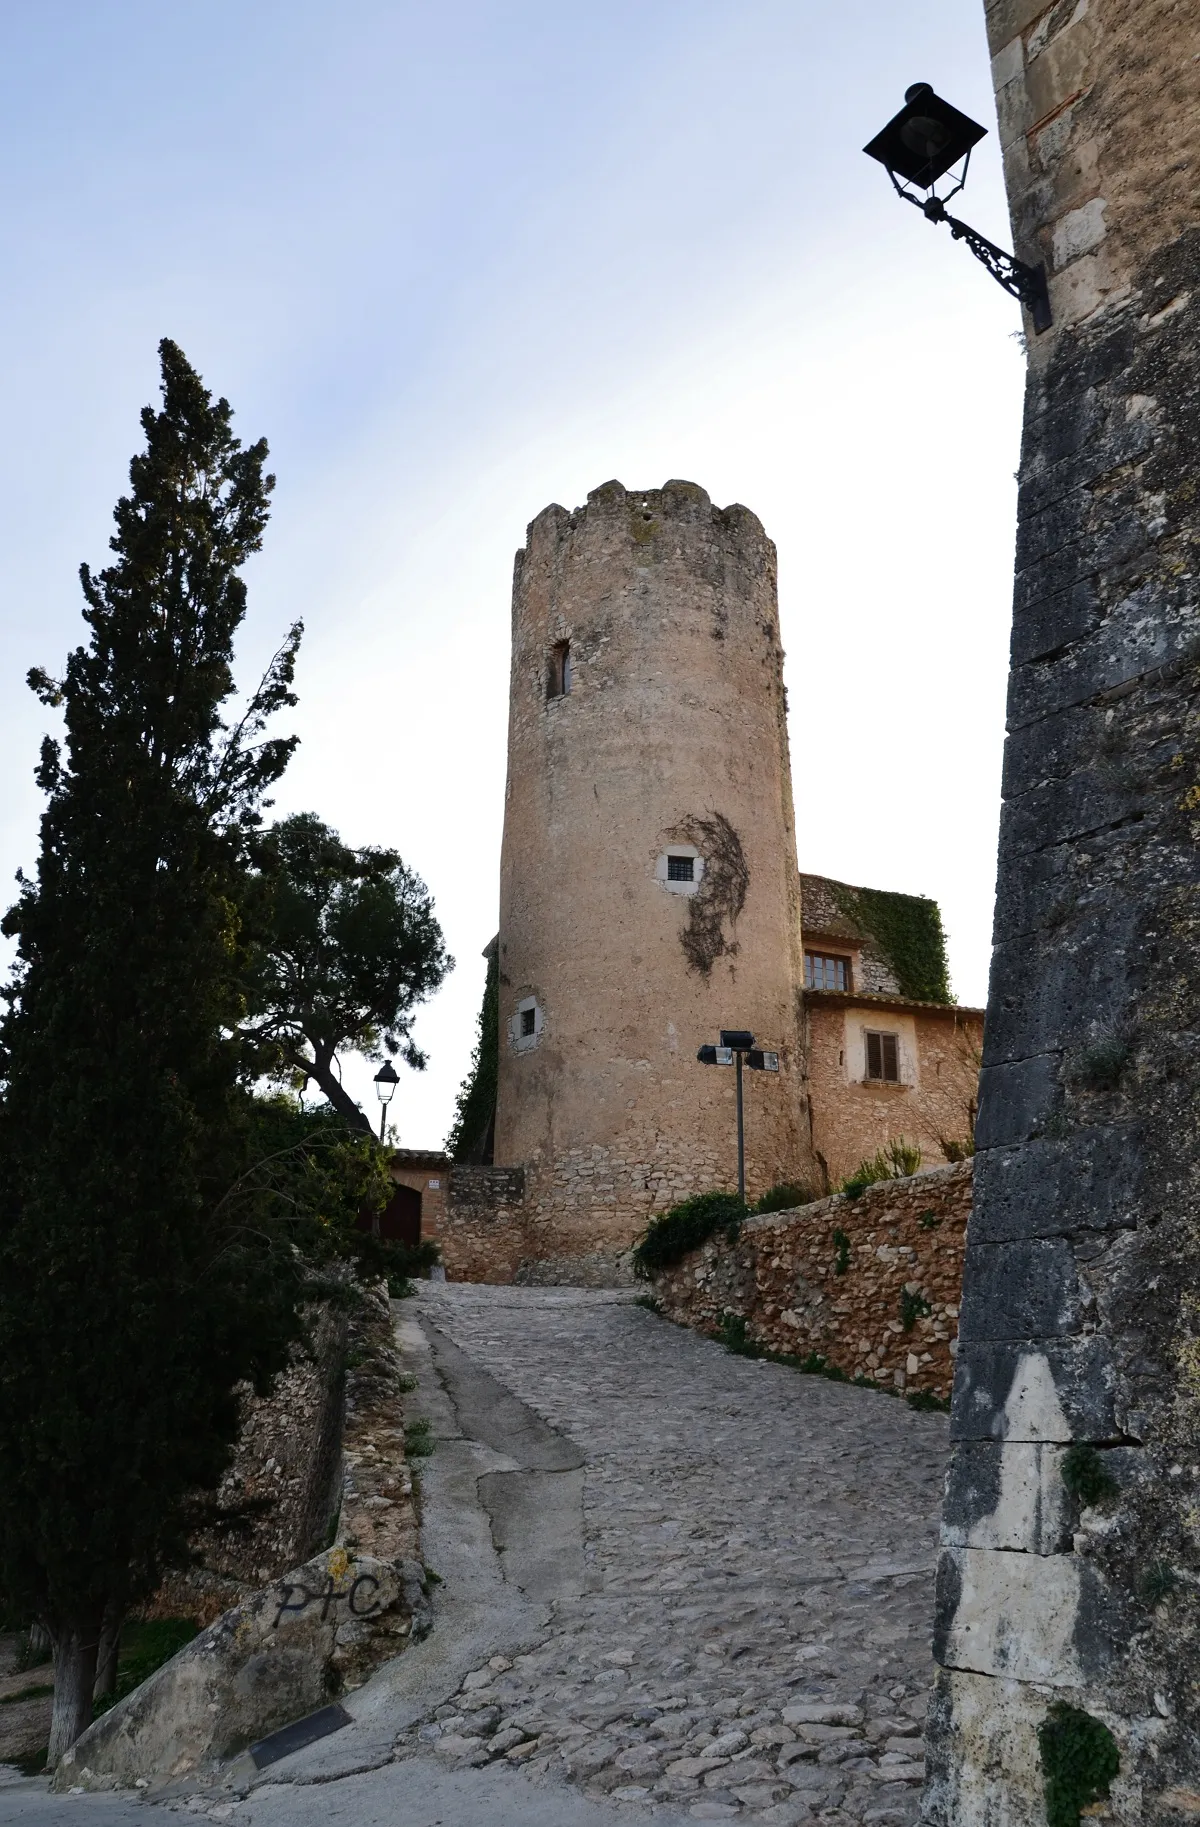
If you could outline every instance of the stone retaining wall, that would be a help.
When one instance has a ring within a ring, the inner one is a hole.
[[[399,1366],[387,1293],[381,1285],[364,1291],[363,1307],[351,1318],[345,1389],[340,1511],[335,1543],[228,1609],[144,1683],[95,1722],[62,1758],[54,1776],[55,1789],[107,1789],[135,1785],[156,1789],[173,1782],[202,1780],[247,1746],[362,1684],[377,1665],[394,1657],[429,1628],[410,1472],[405,1461]]]
[[[844,1373],[948,1398],[952,1381],[966,1229],[971,1207],[973,1166],[970,1161],[871,1186],[857,1200],[839,1195],[794,1210],[748,1219],[733,1244],[719,1235],[655,1277],[654,1291],[667,1318],[703,1330],[717,1329],[725,1312],[747,1320],[747,1338],[772,1350],[804,1357],[814,1351]]]
[[[188,1544],[195,1558],[187,1569],[168,1572],[143,1617],[190,1617],[205,1625],[274,1578],[305,1561],[327,1541],[341,1498],[341,1457],[348,1319],[346,1309],[326,1302],[309,1311],[307,1339],[267,1396],[257,1398],[248,1386],[243,1388],[241,1429],[235,1455],[212,1500],[231,1520],[199,1531]]]

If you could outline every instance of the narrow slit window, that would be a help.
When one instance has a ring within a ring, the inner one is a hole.
[[[849,957],[805,952],[805,967],[806,985],[809,989],[849,991],[852,987],[851,978],[851,961]]]
[[[561,642],[554,647],[551,654],[548,675],[547,694],[550,699],[570,694],[572,689],[573,671],[569,642]]]
[[[692,856],[668,855],[667,862],[667,880],[673,882],[692,883],[695,879],[695,860]]]
[[[892,1033],[867,1031],[865,1035],[867,1076],[868,1081],[891,1083],[899,1083],[899,1035]]]
[[[536,1009],[531,1007],[520,1011],[520,1030],[522,1039],[534,1036],[536,1027]]]

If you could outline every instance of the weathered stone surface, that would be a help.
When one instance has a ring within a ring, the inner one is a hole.
[[[946,1420],[873,1394],[741,1358],[633,1306],[626,1297],[565,1289],[483,1288],[422,1286],[421,1313],[584,1454],[583,1525],[588,1582],[581,1596],[555,1599],[537,1641],[503,1668],[480,1665],[446,1704],[445,1730],[476,1735],[467,1706],[473,1694],[490,1696],[500,1716],[487,1750],[516,1728],[533,1783],[571,1782],[618,1805],[641,1786],[672,1820],[700,1807],[723,1807],[722,1818],[798,1823],[836,1806],[828,1827],[861,1827],[887,1805],[889,1827],[911,1824],[919,1801],[913,1768],[926,1701],[936,1508],[945,1448]],[[420,1753],[420,1722],[400,1737],[400,1757]],[[900,1762],[888,1743],[897,1737],[910,1745]]]
[[[1109,1726],[1122,1760],[1107,1816],[1128,1825],[1177,1819],[1166,1796],[1193,1786],[1200,1761],[1200,1615],[1184,1594],[1200,1582],[1195,1440],[1200,1429],[1200,1244],[1195,1195],[1200,1159],[1194,1092],[1200,1025],[1200,914],[1195,853],[1200,836],[1200,499],[1200,238],[1194,176],[1200,156],[1200,14],[1175,0],[1104,0],[1036,6],[997,0],[988,10],[1016,245],[1048,263],[1055,327],[1030,343],[994,962],[977,1135],[976,1202],[966,1257],[936,1647],[945,1668],[930,1725],[930,1827],[1020,1827],[1045,1820],[1037,1729],[1055,1692]],[[1072,1441],[1096,1445],[1114,1486],[1093,1510],[1063,1500],[1054,1462]]]
[[[526,1166],[525,1233],[539,1278],[594,1282],[606,1258],[610,1277],[652,1213],[734,1177],[730,1074],[697,1068],[695,1050],[726,1022],[734,973],[739,1015],[780,1058],[780,1072],[748,1133],[747,1177],[756,1194],[785,1179],[811,1178],[812,1166],[797,988],[803,981],[800,908],[777,605],[775,546],[745,507],[715,508],[702,487],[674,479],[659,489],[631,490],[609,481],[573,512],[552,504],[532,521],[515,565],[508,767],[500,890],[500,1055],[495,1161]],[[696,871],[690,884],[668,881],[667,849],[691,856]],[[561,690],[561,652],[570,644],[571,689]]]
[[[801,1358],[813,1351],[849,1376],[862,1375],[898,1388],[926,1390],[945,1398],[949,1393],[958,1317],[963,1240],[971,1204],[972,1166],[969,1162],[871,1186],[856,1200],[838,1196],[792,1211],[748,1219],[732,1243],[721,1234],[656,1276],[653,1289],[670,1319],[710,1331],[729,1313],[745,1318],[750,1341]],[[929,1311],[905,1307],[905,1292]],[[848,1239],[843,1252],[833,1233]]]

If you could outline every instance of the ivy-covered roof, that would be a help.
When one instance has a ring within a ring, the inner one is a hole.
[[[869,987],[915,1001],[952,1004],[944,931],[938,904],[929,898],[846,884],[827,877],[801,874],[803,932],[860,944],[865,956],[872,954],[893,982],[887,983],[883,976]]]

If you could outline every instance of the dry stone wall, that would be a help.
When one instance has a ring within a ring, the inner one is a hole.
[[[965,1236],[971,1205],[971,1162],[870,1186],[857,1200],[838,1195],[798,1209],[747,1219],[733,1243],[719,1235],[655,1278],[654,1290],[668,1318],[699,1329],[714,1330],[728,1312],[746,1319],[748,1339],[774,1351],[802,1357],[815,1352],[843,1373],[947,1398],[950,1392],[956,1341]]]
[[[189,1568],[169,1573],[144,1614],[151,1617],[186,1616],[206,1624],[275,1577],[302,1562],[326,1541],[340,1501],[341,1444],[348,1320],[345,1309],[325,1302],[310,1312],[307,1340],[268,1396],[256,1397],[248,1385],[241,1391],[241,1427],[236,1454],[212,1501],[228,1520],[200,1530],[189,1543],[196,1560]]]

